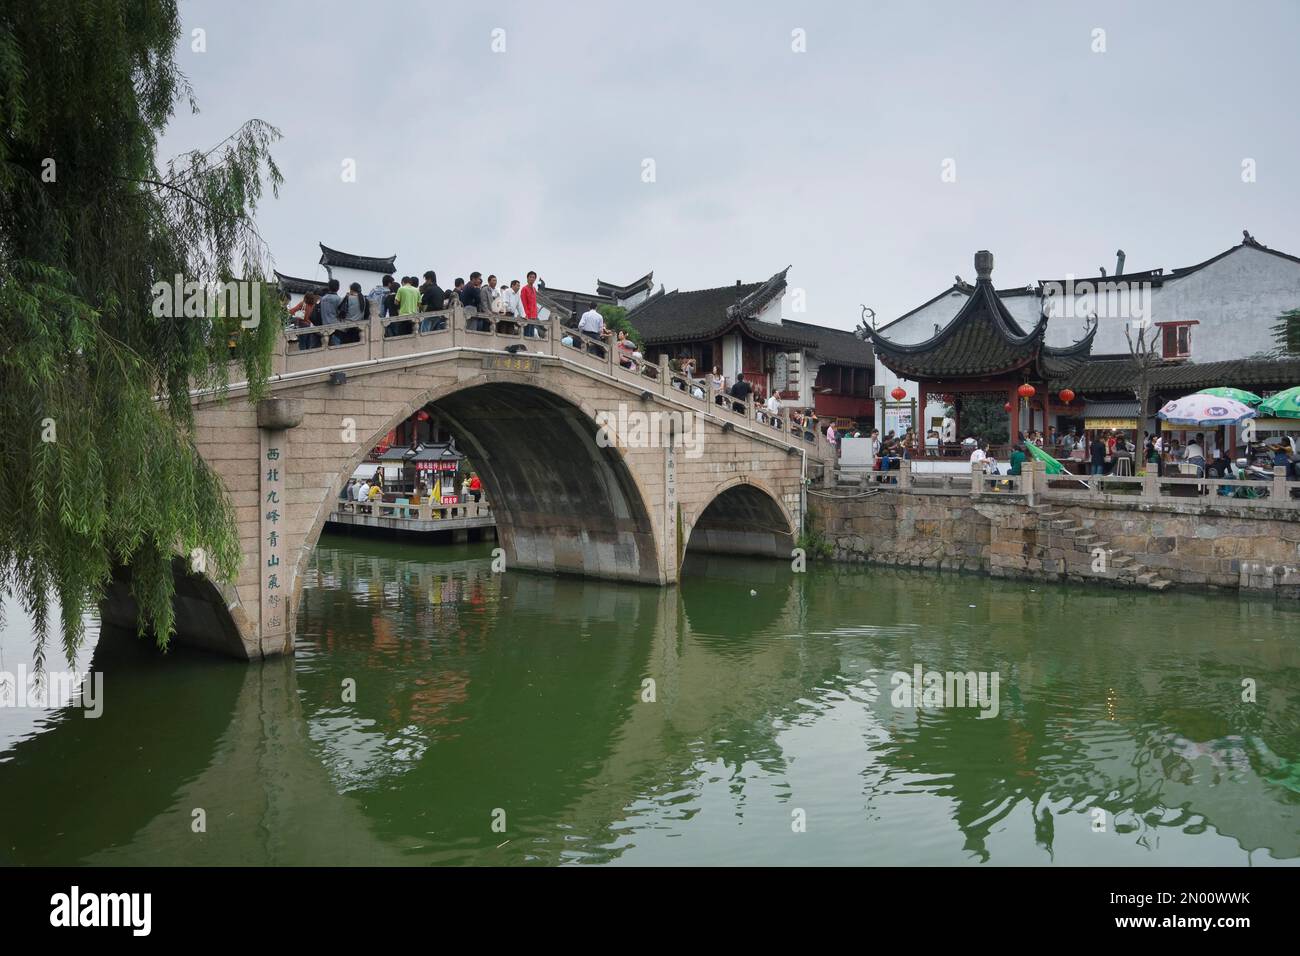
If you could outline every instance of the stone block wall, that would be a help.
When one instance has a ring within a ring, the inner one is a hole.
[[[1294,511],[1255,509],[1246,514],[1195,502],[1180,505],[1068,504],[1051,501],[1030,507],[1022,499],[885,492],[865,497],[812,497],[814,525],[830,543],[834,560],[981,572],[992,576],[1076,581],[1161,590],[1169,586],[1232,589],[1300,599],[1300,521]]]

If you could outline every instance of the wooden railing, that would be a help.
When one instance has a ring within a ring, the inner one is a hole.
[[[533,356],[554,356],[600,372],[713,419],[747,426],[750,430],[807,451],[810,456],[829,462],[836,454],[821,432],[795,424],[789,408],[772,417],[754,403],[752,392],[743,402],[715,390],[707,379],[694,379],[669,370],[668,356],[660,354],[657,361],[634,359],[611,340],[598,340],[551,320],[529,320],[463,310],[457,303],[451,309],[380,319],[372,302],[369,319],[318,326],[285,328],[282,348],[274,359],[273,375],[289,375],[328,370],[444,350],[468,348],[511,352],[522,361]]]

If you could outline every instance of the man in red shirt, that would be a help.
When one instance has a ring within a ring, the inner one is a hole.
[[[525,319],[538,319],[538,306],[535,285],[538,274],[534,271],[528,271],[527,276],[527,284],[521,289],[519,294],[523,306]]]

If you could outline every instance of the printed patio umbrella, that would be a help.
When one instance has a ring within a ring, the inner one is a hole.
[[[1197,394],[1208,395],[1234,399],[1247,405],[1257,405],[1264,400],[1259,395],[1246,390],[1230,387],[1213,387],[1200,390]]]
[[[1300,386],[1295,386],[1272,396],[1262,402],[1258,410],[1263,417],[1300,418]]]
[[[1237,425],[1246,420],[1256,418],[1256,411],[1240,401],[1233,399],[1197,393],[1173,400],[1165,404],[1158,413],[1158,418],[1175,425],[1210,427]]]

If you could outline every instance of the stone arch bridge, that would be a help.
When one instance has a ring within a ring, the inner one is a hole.
[[[792,427],[788,413],[778,427],[757,418],[751,398],[742,409],[697,392],[668,369],[666,356],[625,368],[610,350],[574,344],[553,321],[520,323],[456,310],[326,327],[353,342],[320,341],[321,330],[288,330],[274,362],[268,398],[251,404],[245,383],[235,383],[224,395],[195,391],[196,448],[223,480],[235,510],[243,558],[236,581],[217,583],[177,561],[177,640],[249,660],[292,651],[294,617],[306,569],[321,530],[346,481],[385,434],[424,405],[435,406],[475,465],[494,509],[507,568],[574,574],[657,585],[675,584],[685,549],[789,558],[802,523],[803,477],[820,472],[829,455],[825,437]],[[106,621],[135,625],[125,569],[101,605]]]

